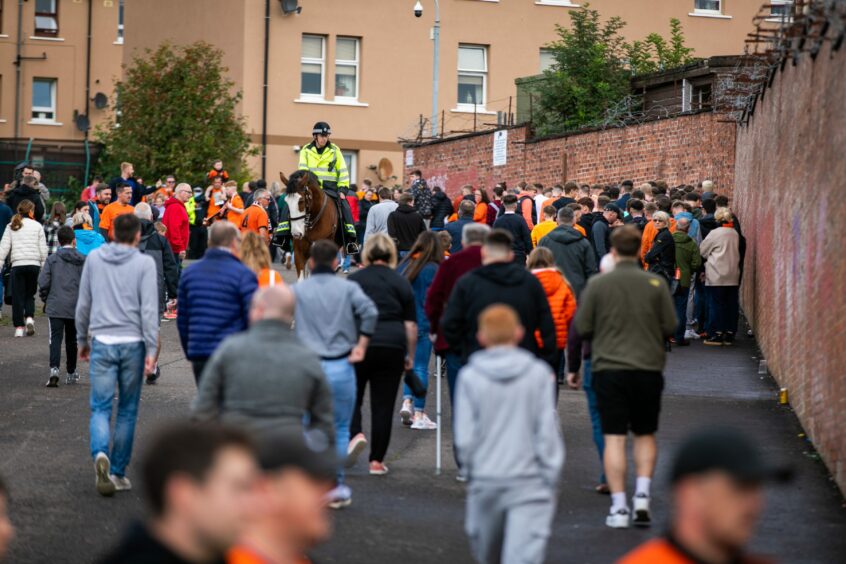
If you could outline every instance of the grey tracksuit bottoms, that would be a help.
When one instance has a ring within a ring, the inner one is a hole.
[[[468,491],[465,527],[473,555],[477,562],[484,564],[541,564],[544,560],[556,506],[556,491],[538,482],[532,481],[507,485],[471,484]]]

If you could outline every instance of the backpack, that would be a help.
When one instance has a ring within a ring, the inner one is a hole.
[[[519,213],[522,217],[523,213],[523,203],[527,200],[531,202],[531,214],[532,224],[535,225],[538,223],[537,216],[537,212],[535,203],[534,199],[530,196],[523,196],[518,199],[518,205]]]

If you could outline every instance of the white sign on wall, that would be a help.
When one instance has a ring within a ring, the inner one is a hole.
[[[406,166],[413,166],[414,162],[414,153],[412,149],[408,149],[407,151],[406,149],[405,162]]]
[[[502,166],[506,164],[507,156],[507,130],[500,130],[495,132],[493,142],[493,166]]]

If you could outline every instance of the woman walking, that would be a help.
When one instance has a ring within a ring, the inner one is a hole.
[[[284,284],[281,275],[271,268],[271,256],[266,242],[259,235],[252,231],[248,231],[242,236],[240,261],[256,274],[260,288]]]
[[[419,235],[409,253],[397,269],[412,285],[415,302],[417,325],[417,344],[414,357],[414,371],[424,390],[428,389],[429,373],[429,363],[433,344],[429,336],[431,332],[424,306],[427,293],[444,255],[437,232],[425,231]],[[408,385],[403,385],[403,400],[400,415],[403,424],[417,430],[433,430],[437,428],[437,424],[431,421],[424,412],[426,395],[425,390],[422,397],[415,397]]]
[[[417,326],[414,294],[410,283],[394,270],[397,263],[397,252],[394,242],[387,234],[379,233],[367,237],[362,254],[364,268],[347,278],[359,284],[367,296],[376,304],[379,314],[378,321],[363,361],[355,365],[357,388],[357,398],[350,433],[353,438],[348,447],[353,459],[367,442],[362,432],[361,408],[366,386],[370,382],[371,426],[371,443],[369,471],[371,475],[383,475],[388,473],[388,467],[383,463],[391,437],[391,422],[394,411],[397,392],[404,370],[411,370],[414,365],[414,355],[417,343]]]
[[[729,208],[717,208],[714,217],[720,227],[710,231],[707,237],[703,240],[699,250],[705,262],[705,284],[708,307],[708,322],[706,329],[708,335],[703,343],[709,346],[732,346],[737,328],[739,309],[738,297],[741,255],[740,248],[740,237],[734,226],[732,214]]]
[[[61,202],[55,202],[52,207],[48,218],[43,226],[45,233],[46,241],[48,252],[48,256],[57,251],[60,246],[57,239],[58,229],[65,225],[67,213],[65,205]]]
[[[11,274],[13,321],[15,328],[15,337],[23,337],[25,331],[28,336],[34,335],[35,294],[37,290],[37,282],[40,269],[48,256],[45,234],[41,224],[32,218],[36,207],[31,200],[24,200],[17,206],[17,212],[6,229],[0,242],[0,265],[10,256],[11,262]]]
[[[555,260],[552,251],[545,247],[537,247],[530,254],[528,258],[527,267],[540,282],[545,291],[555,325],[556,337],[557,360],[554,368],[559,386],[562,381],[564,373],[565,355],[567,344],[568,330],[576,308],[576,302],[575,295],[566,279],[555,265]],[[537,339],[539,344],[542,342],[539,333]]]

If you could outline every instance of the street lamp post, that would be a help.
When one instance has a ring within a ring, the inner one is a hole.
[[[437,136],[438,130],[437,120],[438,110],[439,76],[439,45],[440,25],[439,0],[434,0],[435,10],[435,14],[433,32],[433,73],[432,96],[431,133],[433,138]],[[416,17],[421,17],[423,9],[421,2],[418,0],[414,7],[414,13]]]

